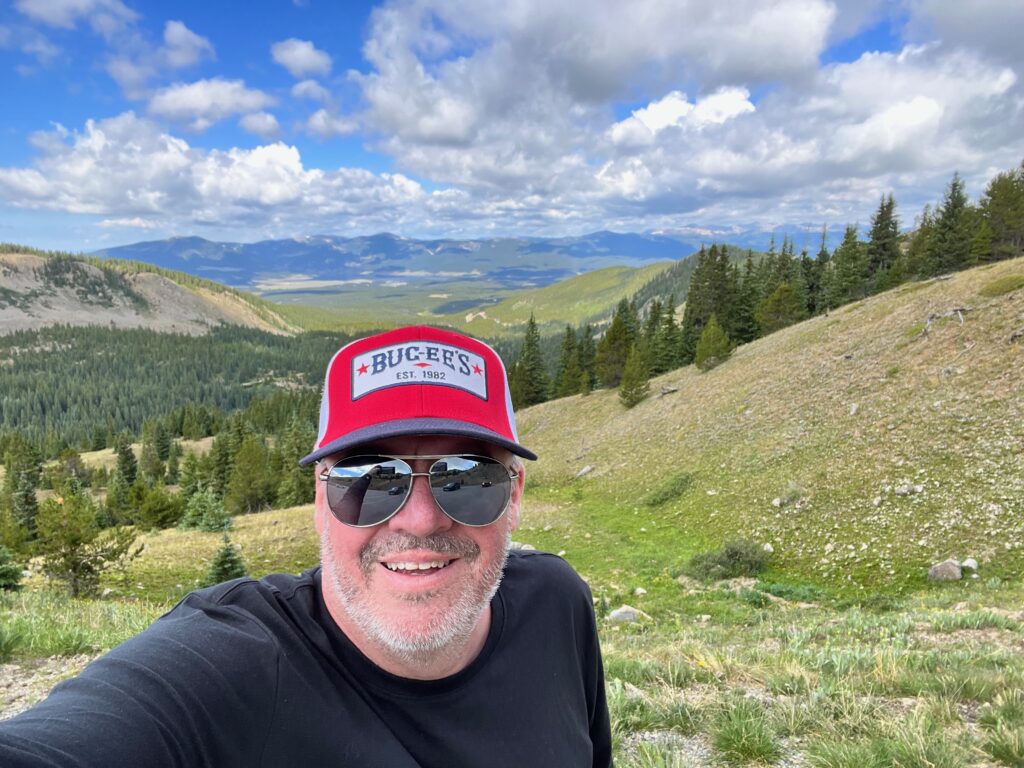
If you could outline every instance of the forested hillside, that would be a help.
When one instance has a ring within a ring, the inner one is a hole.
[[[63,253],[47,252],[11,244],[0,244],[0,334],[59,325],[100,325],[115,328],[143,328],[176,333],[206,333],[210,328],[225,324],[245,326],[273,332],[289,332],[296,329],[285,321],[268,302],[210,281],[136,262],[106,261]]]

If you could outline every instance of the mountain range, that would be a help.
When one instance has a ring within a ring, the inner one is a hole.
[[[354,286],[396,287],[433,285],[467,281],[482,282],[501,290],[545,286],[572,276],[611,266],[643,267],[658,261],[678,260],[698,250],[702,243],[725,242],[743,248],[765,249],[771,233],[752,230],[695,229],[636,234],[601,231],[574,237],[546,238],[509,237],[468,240],[443,239],[419,240],[386,233],[349,238],[327,234],[247,243],[223,243],[192,236],[137,243],[95,251],[94,256],[139,261],[213,280],[264,295],[287,294],[290,300],[298,294],[321,294]],[[794,237],[798,245],[812,238],[808,231]]]

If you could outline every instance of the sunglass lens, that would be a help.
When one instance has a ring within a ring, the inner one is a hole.
[[[405,461],[376,456],[358,456],[344,459],[330,469],[326,483],[327,503],[332,512],[340,522],[353,526],[372,526],[387,520],[399,509],[409,492],[411,477],[411,469]]]
[[[435,462],[430,471],[430,483],[433,496],[445,512],[453,519],[465,525],[480,526],[492,523],[504,512],[510,497],[511,482],[508,471],[500,462],[489,458],[468,456],[452,456]]]

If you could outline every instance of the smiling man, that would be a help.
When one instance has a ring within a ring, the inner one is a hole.
[[[492,348],[467,336],[426,327],[410,327],[359,340],[341,349],[327,366],[317,443],[301,464],[315,464],[316,492],[314,518],[321,545],[321,566],[303,574],[238,580],[192,593],[150,628],[97,661],[35,708],[0,727],[0,766],[379,766],[389,768],[485,766],[610,766],[610,732],[601,659],[589,589],[563,560],[551,555],[509,548],[519,518],[524,479],[523,459],[537,458],[518,442],[504,366]]]

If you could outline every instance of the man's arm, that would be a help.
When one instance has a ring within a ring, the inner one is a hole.
[[[177,607],[145,631],[87,667],[81,675],[58,686],[45,701],[9,721],[0,723],[0,764],[6,768],[144,766],[257,766],[273,712],[277,681],[277,650],[262,626],[236,608],[211,602],[200,594],[189,595]]]

